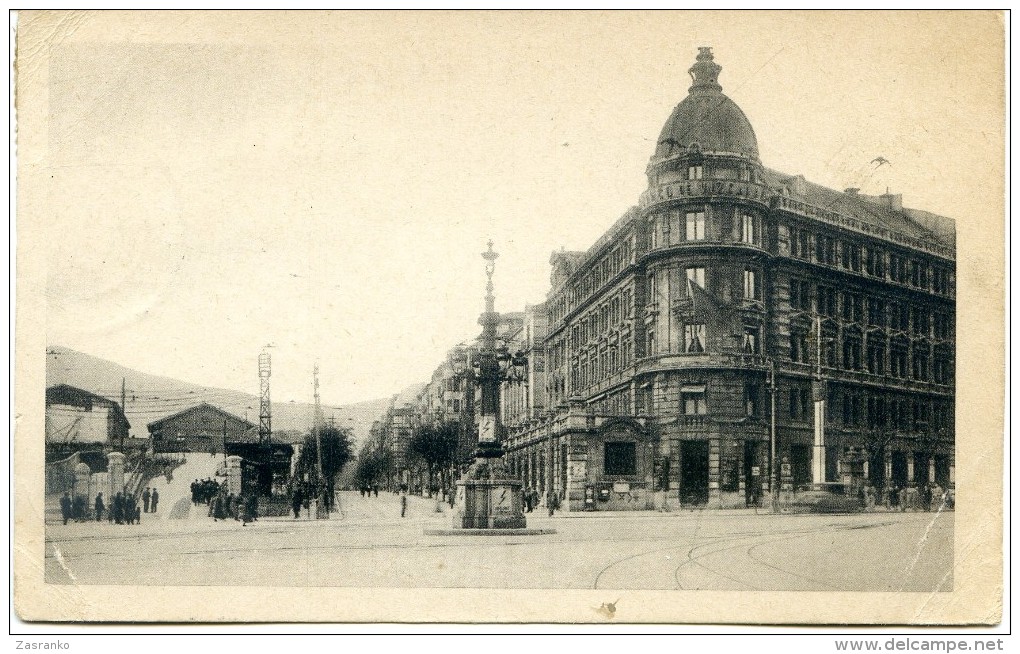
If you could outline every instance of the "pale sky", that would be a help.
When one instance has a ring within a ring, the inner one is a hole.
[[[644,171],[661,127],[687,90],[698,46],[713,46],[723,91],[741,107],[755,129],[763,165],[838,189],[859,185],[864,193],[902,192],[905,205],[955,217],[962,235],[992,194],[1002,194],[1002,28],[996,14],[632,13],[123,14],[103,12],[70,16],[21,16],[19,115],[19,224],[20,258],[43,262],[47,343],[68,346],[146,372],[256,393],[258,350],[272,343],[274,400],[310,401],[312,363],[320,362],[322,400],[332,405],[387,396],[428,377],[450,347],[477,334],[484,293],[482,252],[489,237],[495,241],[497,311],[516,311],[545,298],[553,249],[587,249],[646,189]],[[872,174],[870,161],[879,155],[893,163]]]

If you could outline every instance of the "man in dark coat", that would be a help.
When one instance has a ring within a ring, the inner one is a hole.
[[[245,498],[245,509],[251,521],[257,521],[258,517],[258,500],[256,494],[252,493]]]
[[[300,513],[303,501],[302,493],[300,488],[295,488],[292,495],[291,506],[292,504],[292,510],[294,514],[294,518],[297,519],[300,517]]]
[[[151,494],[150,488],[146,487],[146,488],[142,494],[143,506],[143,511],[147,513],[149,509]]]
[[[60,499],[61,515],[62,513],[63,524],[66,525],[68,521],[72,516],[72,501],[67,492],[66,491]]]
[[[121,491],[115,495],[113,502],[113,510],[112,512],[114,520],[116,524],[123,524],[124,512],[124,497]]]
[[[94,505],[95,517],[97,522],[102,520],[103,514],[105,510],[105,505],[102,492],[99,492],[95,499]]]
[[[159,497],[158,490],[153,489],[151,497],[151,512],[156,514],[158,505]]]
[[[72,505],[72,514],[75,521],[81,521],[84,519],[86,510],[86,501],[84,496],[80,495],[76,495],[73,500]]]

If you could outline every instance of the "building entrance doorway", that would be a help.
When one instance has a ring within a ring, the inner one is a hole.
[[[950,486],[950,472],[949,457],[945,455],[936,455],[934,458],[934,469],[935,482],[944,489]]]
[[[812,483],[811,460],[811,446],[796,444],[791,446],[790,451],[791,472],[793,484],[795,489],[799,489]]]
[[[679,499],[682,504],[702,505],[707,504],[709,495],[709,449],[707,440],[695,440],[693,441],[682,441],[680,448],[681,461]]]
[[[869,481],[872,487],[877,491],[883,491],[885,488],[885,449],[881,448],[876,450],[871,451],[869,458]]]
[[[908,467],[907,456],[905,452],[896,451],[891,454],[891,473],[893,486],[897,488],[901,488],[907,485],[908,481]]]

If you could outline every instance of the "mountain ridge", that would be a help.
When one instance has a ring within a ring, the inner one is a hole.
[[[108,398],[120,404],[122,379],[125,387],[125,413],[131,425],[131,438],[148,438],[146,424],[205,402],[257,424],[259,420],[259,397],[254,394],[228,389],[201,385],[165,376],[155,375],[132,369],[115,362],[58,345],[46,347],[46,387],[67,384]],[[323,405],[323,413],[327,422],[331,421],[338,426],[351,428],[356,443],[363,442],[368,435],[371,424],[387,410],[391,398],[381,398],[343,405]],[[274,433],[292,439],[310,431],[314,407],[313,403],[289,402],[272,402],[272,425]]]

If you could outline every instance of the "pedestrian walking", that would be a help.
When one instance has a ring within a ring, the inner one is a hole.
[[[96,497],[94,503],[94,509],[97,522],[102,520],[102,517],[106,507],[104,501],[102,492],[99,492]]]
[[[211,504],[213,512],[214,522],[221,519],[226,520],[227,516],[226,498],[221,492],[212,500]]]
[[[378,485],[374,485],[372,489],[373,491],[373,495],[376,497],[378,497],[379,491],[379,487]]]
[[[244,513],[248,516],[248,520],[253,522],[258,520],[258,499],[256,494],[252,493],[247,496],[244,500]]]
[[[406,516],[406,513],[408,501],[407,497],[406,492],[401,492],[401,516],[402,518]]]
[[[64,526],[72,516],[72,501],[68,493],[66,491],[60,499],[61,514]]]
[[[158,490],[153,489],[151,497],[151,513],[156,513],[158,505],[159,497]]]
[[[72,505],[72,515],[75,521],[81,521],[84,519],[86,510],[86,504],[85,497],[81,495],[77,495],[73,498]]]
[[[555,511],[558,507],[558,496],[554,492],[550,491],[547,498],[548,515],[551,517],[554,515]]]
[[[142,495],[143,505],[143,509],[145,513],[149,512],[149,508],[151,496],[151,490],[147,486]]]
[[[303,500],[300,488],[295,488],[292,495],[291,504],[295,519],[299,519]]]
[[[123,524],[123,518],[124,500],[122,492],[118,491],[114,497],[112,504],[113,508],[112,513],[114,520],[116,524]]]

